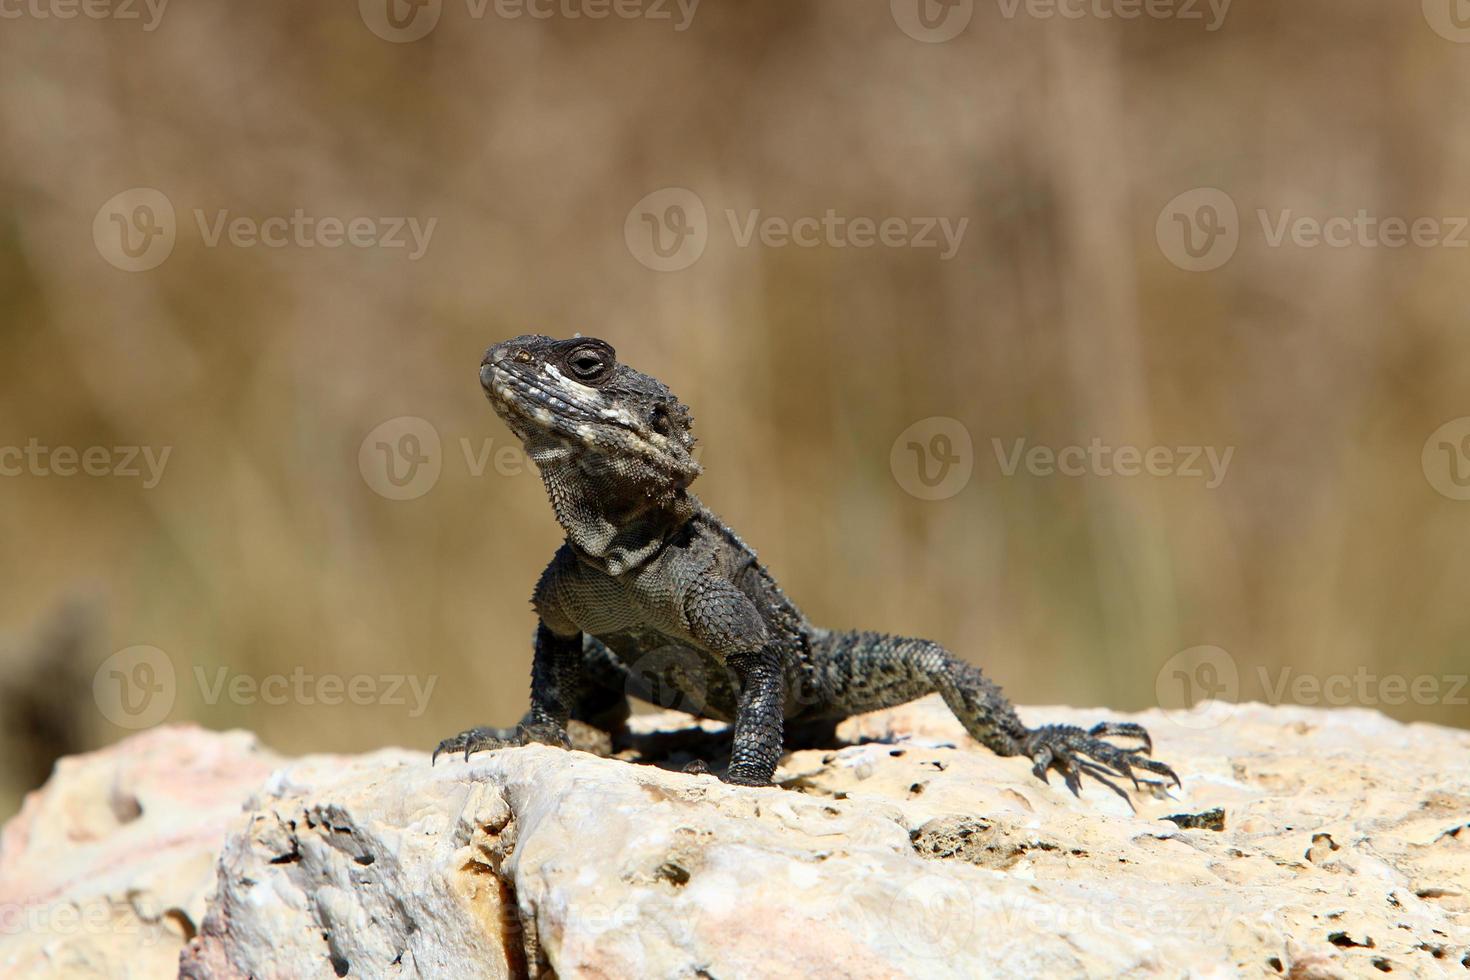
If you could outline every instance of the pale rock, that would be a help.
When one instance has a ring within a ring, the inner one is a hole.
[[[193,977],[499,977],[554,972],[561,977],[1017,977],[1470,976],[1470,731],[1394,723],[1375,712],[1239,705],[1207,715],[1149,712],[1133,716],[1155,733],[1156,753],[1184,776],[1184,788],[1145,787],[1126,800],[1089,780],[1080,798],[1035,780],[1025,759],[1001,759],[971,743],[937,698],[847,722],[848,748],[792,753],[777,773],[786,789],[731,788],[712,778],[541,746],[429,762],[422,751],[278,760],[243,734],[164,728],[62,764],[0,840],[0,925],[0,974],[165,975],[177,966]],[[1085,723],[1121,715],[1097,710],[1022,708],[1027,721]],[[58,928],[58,908],[108,908],[105,928]],[[683,715],[642,716],[645,731],[689,724]],[[1196,814],[1197,829],[1163,819]]]

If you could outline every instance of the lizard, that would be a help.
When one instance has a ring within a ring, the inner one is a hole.
[[[661,692],[680,692],[692,713],[732,725],[730,761],[720,779],[741,786],[769,786],[785,747],[832,741],[837,722],[852,715],[892,707],[937,692],[971,737],[1001,756],[1024,756],[1043,783],[1054,769],[1076,795],[1084,773],[1123,793],[1110,776],[1138,781],[1138,769],[1181,783],[1173,768],[1152,758],[1153,742],[1138,723],[1105,720],[1087,730],[1069,725],[1024,726],[1006,695],[980,669],[930,640],[816,627],[806,619],[748,545],[689,491],[703,469],[695,456],[692,413],[662,382],[619,361],[613,346],[598,338],[525,335],[491,346],[481,359],[480,381],[487,398],[537,466],[565,539],[534,589],[535,631],[529,711],[515,728],[475,727],[440,742],[432,757],[538,743],[570,748],[570,720],[617,732],[630,716],[629,696],[656,702]],[[1128,748],[1107,740],[1113,737],[1138,741]]]

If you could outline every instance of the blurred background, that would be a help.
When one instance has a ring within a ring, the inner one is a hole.
[[[421,746],[476,723],[512,724],[527,703],[533,583],[560,541],[540,484],[479,392],[475,369],[486,345],[523,332],[600,335],[692,406],[706,471],[694,489],[745,536],[814,621],[930,636],[986,668],[1018,702],[1145,708],[1182,675],[1227,698],[1366,704],[1401,718],[1466,725],[1470,654],[1470,328],[1470,121],[1451,100],[1470,85],[1470,25],[1455,4],[1327,0],[1163,5],[1129,20],[1127,0],[1090,0],[1065,18],[1036,2],[714,3],[476,0],[68,5],[52,0],[5,5],[0,53],[0,818],[46,777],[55,756],[101,746],[161,720],[252,729],[285,753]],[[1016,451],[1092,446],[1170,449],[1172,463],[1132,477],[1091,460],[1068,476]],[[1360,220],[1332,244],[1314,243],[1310,222],[1359,216],[1429,222],[1412,241]],[[1294,683],[1357,677],[1329,696]],[[1421,682],[1418,698],[1386,690],[1388,676]]]

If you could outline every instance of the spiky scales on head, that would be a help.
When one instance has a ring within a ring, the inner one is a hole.
[[[690,412],[662,382],[617,361],[613,346],[590,336],[561,341],[543,335],[525,335],[490,347],[481,363],[481,382],[494,408],[531,451],[553,459],[572,454],[589,463],[599,458],[611,472],[639,483],[685,488],[702,472],[692,453],[695,443]]]

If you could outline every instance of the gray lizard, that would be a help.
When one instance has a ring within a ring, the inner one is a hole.
[[[681,706],[699,715],[734,724],[727,783],[768,786],[785,745],[831,742],[837,722],[851,715],[891,707],[937,691],[971,736],[1001,756],[1024,755],[1042,781],[1055,768],[1075,794],[1085,772],[1121,793],[1109,775],[1137,781],[1135,767],[1179,781],[1172,768],[1152,758],[1149,733],[1133,722],[1103,722],[1088,730],[1060,724],[1027,729],[996,684],[934,642],[873,633],[828,631],[810,624],[744,542],[688,490],[699,473],[690,413],[663,383],[617,361],[613,347],[593,337],[564,340],[529,334],[495,345],[484,354],[479,377],[489,400],[535,461],[566,539],[539,580],[532,601],[537,617],[529,712],[516,729],[474,728],[441,742],[435,752],[464,753],[536,742],[568,747],[567,724],[572,718],[615,732],[629,716],[628,696],[656,702],[669,691],[683,695]],[[1103,739],[1112,736],[1136,739],[1142,744],[1125,749]]]

